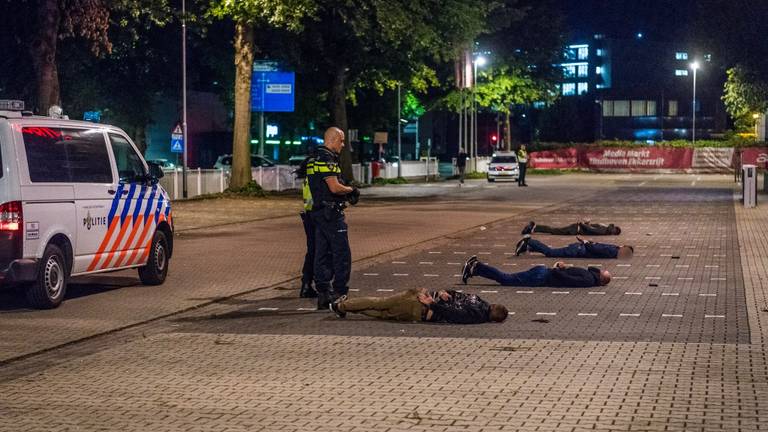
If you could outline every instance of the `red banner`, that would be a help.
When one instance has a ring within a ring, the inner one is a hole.
[[[584,151],[583,155],[580,159],[584,167],[597,171],[617,169],[626,170],[659,169],[691,169],[693,154],[693,148],[665,148],[649,147],[647,148],[604,148]]]
[[[747,148],[743,149],[741,154],[742,164],[751,164],[756,165],[759,167],[765,167],[768,162],[768,148],[764,147],[759,148]]]
[[[534,168],[550,169],[555,168],[576,168],[579,166],[578,161],[578,154],[576,148],[573,147],[556,150],[532,152],[529,156],[529,164]]]

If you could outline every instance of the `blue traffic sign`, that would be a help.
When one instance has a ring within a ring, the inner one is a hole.
[[[171,152],[176,153],[183,153],[184,151],[184,144],[183,135],[179,134],[172,134],[171,137]]]
[[[259,112],[294,112],[295,85],[295,73],[289,72],[263,71],[265,72],[254,71],[252,76],[251,99],[252,111]]]

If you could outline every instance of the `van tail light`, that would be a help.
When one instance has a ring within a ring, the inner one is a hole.
[[[23,219],[21,201],[13,201],[1,204],[0,205],[0,231],[10,231],[14,232],[22,230]]]

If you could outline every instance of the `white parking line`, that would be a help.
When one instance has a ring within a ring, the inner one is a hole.
[[[454,274],[453,277],[461,277],[464,275],[460,274]]]
[[[513,315],[516,313],[514,312],[508,312],[508,315]]]
[[[707,315],[705,314],[704,318],[725,318],[725,315]]]
[[[713,277],[715,278],[710,278],[710,280],[715,281],[725,281],[726,279],[727,278],[717,277]]]
[[[709,246],[709,249],[720,249],[720,246]]]
[[[423,274],[423,277],[439,277],[439,275],[437,274]]]
[[[490,252],[478,252],[478,255],[489,255],[492,253]]]
[[[628,295],[642,295],[642,292],[626,292],[623,294]]]
[[[685,249],[694,249],[697,247],[695,246],[684,246]]]
[[[570,292],[568,291],[553,291],[552,294],[570,294]]]
[[[516,290],[516,293],[521,294],[531,294],[535,291],[522,291],[518,290],[517,292]]]
[[[423,261],[418,263],[420,264],[418,265],[432,265],[433,263],[434,262],[429,262]]]
[[[683,265],[677,264],[679,265],[675,265],[676,268],[689,268],[689,265]]]
[[[714,293],[700,293],[699,296],[706,297],[715,297],[718,295]]]
[[[393,289],[378,289],[375,291],[380,292],[392,292],[395,290]]]
[[[681,318],[684,316],[681,314],[663,314],[660,316],[665,317],[676,317]]]
[[[297,308],[296,311],[312,311],[316,310],[316,308]]]
[[[394,273],[393,276],[409,276],[409,274],[403,273]]]
[[[615,276],[611,279],[620,280],[624,280],[629,278],[625,276],[624,276]]]
[[[498,293],[498,291],[496,290],[482,290],[479,292],[484,293]]]
[[[540,315],[551,316],[557,315],[557,313],[553,312],[537,312],[536,315]]]
[[[708,268],[719,268],[719,265],[706,265],[703,267]]]
[[[631,267],[631,264],[617,264],[617,267]]]
[[[672,247],[668,245],[663,245],[659,247],[662,249],[669,249]]]
[[[587,264],[588,267],[602,267],[602,264],[592,263]]]
[[[363,276],[379,276],[379,273],[364,273]]]
[[[349,291],[354,292],[359,292],[360,290],[361,289],[356,289],[350,288]]]
[[[454,251],[453,254],[464,254],[465,256],[466,252],[462,251]]]
[[[494,244],[493,247],[506,247],[506,245],[502,244]]]
[[[442,254],[442,252],[440,251],[431,251],[427,253],[431,254]]]
[[[604,295],[607,293],[603,292],[594,292],[590,291],[589,293],[588,291],[588,295]]]
[[[505,252],[504,255],[515,255],[515,253],[513,252]]]
[[[676,279],[681,280],[693,280],[693,277],[679,277]]]
[[[697,254],[688,254],[685,256],[690,257],[698,257],[701,255]]]
[[[644,278],[647,280],[659,280],[662,278],[660,277],[653,276],[649,276]]]
[[[712,256],[716,257],[726,257],[726,255],[724,254],[716,254]]]
[[[392,261],[392,264],[406,264],[406,262],[402,261]]]
[[[501,264],[504,266],[517,266],[517,263],[503,263],[505,264]]]
[[[261,311],[276,311],[280,309],[276,307],[275,307],[261,307],[256,310]]]
[[[622,317],[639,317],[640,315],[641,314],[627,313],[620,313],[619,316]]]
[[[670,254],[662,254],[659,256],[664,257],[671,257],[674,255]]]
[[[448,262],[445,264],[450,265],[461,265],[465,263],[455,262]]]
[[[646,264],[646,267],[650,267],[657,268],[661,266],[657,264],[656,264]]]
[[[579,313],[576,315],[581,316],[597,316],[597,313]]]
[[[679,296],[679,293],[663,293],[660,295],[665,296]]]

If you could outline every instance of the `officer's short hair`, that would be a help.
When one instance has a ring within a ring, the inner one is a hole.
[[[508,310],[504,305],[498,304],[490,304],[490,320],[494,322],[501,322],[505,321],[509,314]]]

